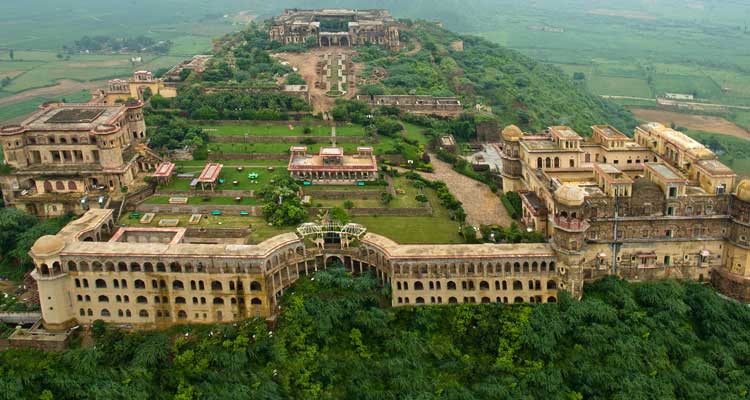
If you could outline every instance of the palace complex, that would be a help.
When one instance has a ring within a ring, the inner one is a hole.
[[[378,9],[368,10],[334,9],[311,10],[293,9],[286,9],[282,15],[274,18],[269,32],[271,40],[277,41],[285,45],[294,44],[305,45],[311,42],[320,47],[338,46],[349,47],[370,44],[375,44],[394,50],[400,50],[400,45],[398,24],[387,10]]]
[[[393,306],[417,304],[555,302],[560,289],[580,298],[585,282],[614,274],[634,281],[669,277],[712,281],[719,291],[741,300],[750,301],[750,180],[735,185],[735,175],[701,145],[682,134],[654,123],[637,127],[634,140],[608,126],[595,126],[593,138],[585,140],[569,127],[552,127],[539,134],[525,134],[513,125],[502,131],[504,185],[522,193],[524,223],[550,237],[546,244],[487,244],[405,245],[368,231],[359,224],[303,224],[294,232],[283,234],[253,246],[215,239],[213,243],[195,242],[187,228],[115,227],[112,210],[92,209],[54,236],[40,237],[30,252],[36,266],[33,275],[38,283],[45,326],[56,330],[98,319],[134,327],[158,327],[183,322],[228,322],[252,316],[274,318],[280,297],[296,280],[336,261],[354,273],[373,271],[383,285],[391,287]],[[315,158],[315,165],[337,168],[343,153],[339,148],[323,148],[320,155],[311,156],[302,148],[293,150],[290,165]],[[291,172],[298,179],[316,179],[300,172]]]
[[[81,213],[91,206],[104,207],[109,205],[110,197],[119,193],[121,188],[130,185],[139,171],[153,169],[157,158],[141,144],[146,136],[142,102],[137,101],[118,104],[81,104],[47,103],[20,124],[0,128],[0,141],[5,162],[11,168],[8,173],[0,174],[0,186],[6,206],[16,207],[41,217],[59,216],[68,212]]]
[[[359,181],[371,181],[378,178],[378,170],[377,163],[372,147],[357,147],[357,154],[351,155],[345,155],[343,149],[339,147],[321,147],[318,155],[308,154],[306,146],[294,146],[289,149],[291,154],[288,167],[291,177],[300,180],[317,183],[340,184],[350,184]]]

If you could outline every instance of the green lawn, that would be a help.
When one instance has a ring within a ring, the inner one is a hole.
[[[262,125],[252,124],[245,124],[241,125],[204,125],[198,126],[210,135],[221,136],[299,136],[322,137],[330,137],[332,129],[330,126],[322,125],[310,125],[312,132],[305,134],[303,125],[299,124],[291,129],[286,125],[274,125],[266,124]],[[346,126],[336,127],[336,136],[347,137],[365,136],[365,132],[363,126],[351,124]]]
[[[286,168],[280,167],[276,168],[273,172],[269,172],[266,168],[256,167],[249,167],[240,172],[235,169],[237,167],[225,166],[220,175],[226,182],[222,184],[217,184],[215,190],[258,190],[270,183],[273,179],[277,179],[288,175]],[[169,185],[159,185],[159,190],[190,190],[190,179],[181,179],[173,178]],[[180,169],[179,173],[194,173],[197,178],[204,166],[197,167],[184,167]],[[259,173],[259,178],[254,180],[258,183],[253,183],[247,176],[252,172]],[[231,184],[233,180],[238,180],[238,185]]]
[[[404,122],[402,122],[405,128],[404,135],[407,139],[414,140],[418,141],[421,144],[426,144],[429,142],[429,138],[422,133],[426,128],[416,125]]]
[[[289,164],[287,160],[279,161],[281,160],[220,160],[222,161],[217,161],[226,167],[230,166],[234,167],[238,166],[249,167],[265,167],[269,166],[278,167],[285,167]],[[192,160],[188,161],[175,161],[176,167],[183,167],[191,169],[195,169],[197,167],[203,168],[208,161],[202,160]]]

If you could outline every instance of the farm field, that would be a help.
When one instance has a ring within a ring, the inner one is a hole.
[[[745,139],[750,139],[750,132],[725,118],[714,116],[696,115],[655,109],[633,108],[631,110],[638,119],[645,121],[650,121],[659,122],[667,126],[674,125],[696,131],[700,131],[709,132],[733,136]]]

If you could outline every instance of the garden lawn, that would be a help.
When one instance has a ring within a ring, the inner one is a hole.
[[[256,167],[247,167],[242,171],[237,171],[235,166],[225,166],[219,176],[226,181],[222,184],[217,184],[214,190],[258,190],[270,183],[274,179],[282,178],[288,174],[286,168],[278,167],[273,172],[269,172],[266,168]],[[168,185],[160,185],[158,190],[191,190],[190,185],[191,179],[177,179],[175,176]],[[198,178],[204,166],[197,166],[195,167],[184,167],[180,169],[179,173],[193,173]],[[247,176],[252,172],[259,173],[259,178],[253,183]],[[238,185],[231,184],[233,180],[238,180]]]
[[[234,197],[212,197],[204,200],[200,195],[196,196],[192,196],[188,198],[188,205],[247,205],[249,206],[262,204],[255,198],[253,197],[242,197],[241,201],[236,201]],[[146,199],[145,204],[169,205],[169,199],[175,196],[153,196]]]

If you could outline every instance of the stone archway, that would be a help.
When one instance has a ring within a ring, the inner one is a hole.
[[[322,36],[320,39],[320,43],[321,47],[329,47],[331,46],[330,39],[326,36]]]
[[[342,258],[338,256],[332,255],[334,256],[330,256],[326,257],[325,262],[325,267],[328,268],[337,264],[343,266],[345,265]]]
[[[345,36],[343,37],[341,37],[339,41],[339,45],[344,47],[348,47],[350,45],[349,42],[349,38]]]

